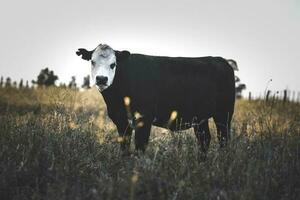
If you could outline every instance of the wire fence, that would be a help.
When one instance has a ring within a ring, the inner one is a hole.
[[[281,101],[285,103],[286,102],[300,102],[300,92],[288,90],[286,89],[287,90],[275,91],[268,90],[263,94],[253,95],[253,93],[252,92],[248,92],[248,96],[242,98],[244,99],[248,99],[249,101],[254,100],[263,100],[267,102],[270,101]]]

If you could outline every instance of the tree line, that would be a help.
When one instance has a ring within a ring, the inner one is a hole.
[[[26,81],[25,85],[23,79],[22,78],[18,84],[16,81],[12,81],[11,77],[7,77],[5,81],[4,80],[3,76],[1,76],[0,83],[0,87],[3,88],[16,88],[20,89],[27,88],[27,89],[36,87],[41,88],[45,87],[56,86],[56,80],[57,82],[60,78],[56,75],[55,75],[54,71],[47,68],[41,70],[36,79],[31,81],[31,86],[29,85],[29,81]],[[76,82],[76,77],[72,76],[70,81],[68,84],[62,83],[59,84],[59,87],[66,88],[75,89],[79,89],[79,88]],[[90,77],[88,74],[84,79],[81,88],[85,89],[89,89],[91,88],[90,83]]]
[[[36,79],[31,81],[32,84],[31,87],[29,86],[29,82],[27,80],[25,84],[24,85],[23,80],[22,78],[18,84],[16,81],[12,81],[12,79],[8,77],[4,83],[4,80],[2,76],[0,82],[0,87],[3,87],[10,88],[10,87],[22,89],[23,88],[33,88],[36,86],[40,88],[44,87],[55,86],[56,86],[56,80],[57,82],[60,78],[56,75],[55,75],[54,71],[49,69],[50,68],[46,68],[41,70]],[[238,98],[242,98],[242,93],[246,88],[246,84],[242,83],[241,82],[239,77],[235,76],[236,88],[235,86],[236,93],[236,97]],[[76,82],[76,77],[72,76],[70,81],[68,84],[62,83],[59,84],[59,87],[66,88],[75,89],[79,89],[79,88]],[[84,76],[83,85],[82,83],[81,88],[85,89],[89,89],[91,88],[90,83],[90,77],[88,74],[85,78]]]

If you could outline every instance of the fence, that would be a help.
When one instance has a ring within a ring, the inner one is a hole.
[[[288,90],[276,91],[267,90],[263,95],[261,94],[254,96],[251,91],[248,94],[248,98],[247,98],[249,101],[254,100],[265,100],[266,102],[271,101],[276,101],[278,100],[284,102],[300,102],[300,92],[292,91]]]

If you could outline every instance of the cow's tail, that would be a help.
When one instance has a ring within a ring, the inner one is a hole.
[[[231,59],[227,59],[227,61],[229,64],[233,69],[233,70],[238,71],[239,70],[237,64],[237,62],[235,60]]]

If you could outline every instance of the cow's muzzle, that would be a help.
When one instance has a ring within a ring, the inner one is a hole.
[[[108,77],[102,76],[96,76],[96,85],[99,86],[106,86],[107,85]]]

